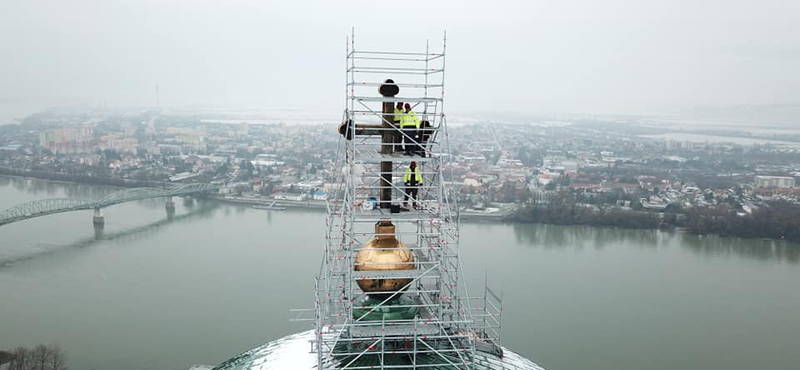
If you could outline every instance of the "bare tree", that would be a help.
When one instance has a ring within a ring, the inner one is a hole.
[[[31,370],[48,370],[47,366],[49,358],[49,351],[48,347],[42,344],[39,344],[31,350],[32,363],[30,369]]]
[[[31,349],[21,347],[17,347],[10,352],[10,361],[7,370],[67,370],[66,361],[66,353],[57,345],[46,346],[41,344]]]
[[[31,356],[30,350],[24,347],[15,347],[11,352],[12,356],[12,360],[9,364],[9,370],[30,370]]]
[[[48,370],[67,370],[66,361],[66,356],[64,351],[56,343],[48,347],[49,352],[48,365],[49,365]]]

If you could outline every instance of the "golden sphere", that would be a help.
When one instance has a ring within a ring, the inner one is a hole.
[[[400,241],[395,238],[395,226],[389,221],[379,221],[376,225],[376,237],[363,245],[362,250],[356,254],[354,270],[361,271],[411,270],[415,268],[413,253]],[[369,293],[377,293],[382,292],[393,293],[406,287],[413,279],[366,279],[356,281],[362,291]]]

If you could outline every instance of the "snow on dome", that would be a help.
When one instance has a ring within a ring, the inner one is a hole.
[[[314,339],[314,332],[311,330],[284,337],[248,351],[228,360],[217,366],[212,370],[275,370],[284,369],[301,370],[317,368],[317,354],[311,352],[311,343]],[[503,358],[499,358],[493,355],[476,351],[475,368],[489,370],[496,369],[519,370],[544,370],[543,368],[511,351],[503,348]]]

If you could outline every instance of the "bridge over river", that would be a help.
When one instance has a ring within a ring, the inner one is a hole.
[[[170,188],[154,188],[150,187],[126,189],[115,192],[97,200],[80,200],[64,198],[45,199],[33,201],[17,205],[0,211],[0,225],[7,224],[32,218],[59,213],[83,210],[94,210],[94,222],[98,224],[104,222],[101,210],[106,207],[127,202],[152,198],[167,197],[167,208],[174,207],[171,197],[206,193],[217,191],[221,185],[203,184],[188,184]]]

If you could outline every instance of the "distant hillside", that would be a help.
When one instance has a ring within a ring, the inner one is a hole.
[[[800,128],[800,104],[775,104],[773,105],[741,105],[722,107],[696,107],[680,111],[679,115],[687,118],[698,119],[749,121],[767,124],[779,124],[792,126],[784,128]]]

